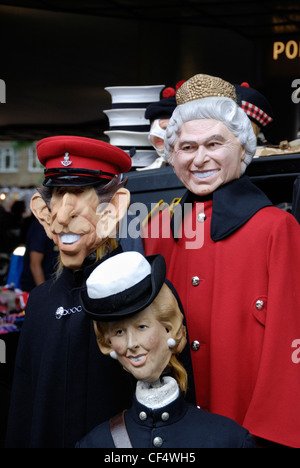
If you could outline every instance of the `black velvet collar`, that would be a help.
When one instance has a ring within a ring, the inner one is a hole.
[[[264,193],[251,182],[248,176],[244,176],[220,187],[211,195],[207,197],[200,197],[188,191],[184,195],[176,208],[180,206],[182,210],[185,203],[204,202],[213,199],[213,209],[211,225],[211,237],[213,241],[217,242],[226,238],[235,232],[254,216],[261,209],[268,206],[274,206]],[[174,216],[171,221],[171,228],[174,239],[178,241],[178,230],[174,227]]]

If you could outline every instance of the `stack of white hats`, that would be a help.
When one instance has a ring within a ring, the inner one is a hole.
[[[132,168],[146,167],[152,164],[156,159],[158,155],[150,143],[148,136],[150,128],[150,121],[145,118],[145,112],[148,105],[154,102],[160,101],[160,94],[166,85],[154,85],[152,86],[131,86],[107,87],[104,89],[111,94],[112,102],[112,109],[104,111],[109,120],[109,131],[104,132],[109,138],[111,144],[122,149],[130,155],[132,159]]]

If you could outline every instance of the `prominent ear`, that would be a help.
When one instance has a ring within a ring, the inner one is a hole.
[[[100,203],[97,210],[97,214],[99,215],[99,220],[97,226],[97,233],[98,237],[102,239],[107,238],[112,238],[116,237],[118,230],[119,223],[126,213],[128,209],[130,202],[130,192],[125,188],[120,188],[113,196],[109,203]]]
[[[51,216],[50,212],[45,202],[39,193],[35,193],[32,197],[31,199],[30,206],[31,210],[34,215],[42,225],[44,228],[47,235],[51,240],[52,238],[52,234],[50,230]]]
[[[113,350],[108,341],[107,343],[105,339],[99,332],[96,321],[93,321],[94,329],[96,335],[97,341],[98,346],[102,354],[103,353],[105,355],[109,355],[112,350]]]

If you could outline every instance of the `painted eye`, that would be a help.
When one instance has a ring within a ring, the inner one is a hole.
[[[209,147],[214,148],[218,147],[219,145],[220,147],[220,143],[218,142],[211,142],[210,144],[209,142]]]

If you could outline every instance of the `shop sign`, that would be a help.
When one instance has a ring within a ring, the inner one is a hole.
[[[273,44],[273,60],[278,60],[281,56],[285,56],[288,60],[300,60],[300,41],[296,40],[290,40],[286,42],[280,41],[275,41]]]

